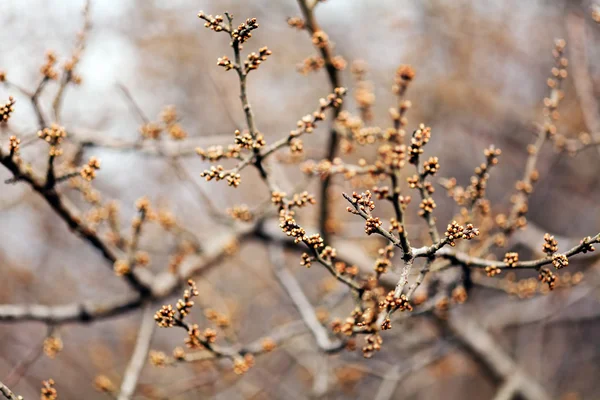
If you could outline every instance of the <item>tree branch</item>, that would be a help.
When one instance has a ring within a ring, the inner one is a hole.
[[[119,395],[117,400],[130,400],[134,393],[143,368],[146,363],[150,345],[156,324],[154,320],[154,312],[150,303],[147,303],[144,308],[141,322],[135,347],[124,375]]]

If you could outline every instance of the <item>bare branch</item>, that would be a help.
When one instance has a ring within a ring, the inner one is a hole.
[[[320,188],[319,219],[318,217],[319,229],[325,241],[329,242],[329,230],[328,226],[331,217],[329,188],[332,180],[332,176],[328,175],[322,181]],[[341,76],[335,65],[333,51],[329,42],[326,40],[317,46],[318,50],[323,58],[328,77],[332,90],[342,86]],[[324,34],[317,22],[314,13],[314,9],[318,2],[316,0],[311,4],[306,0],[297,0],[305,21],[306,30],[314,41],[315,33]],[[330,129],[325,158],[331,162],[337,156],[340,137],[334,125],[336,119],[341,111],[341,106],[333,110],[332,124]]]
[[[6,399],[13,400],[22,400],[24,399],[20,396],[16,395],[5,385],[1,382],[0,383],[0,393],[2,393]]]
[[[571,73],[575,89],[579,99],[583,116],[588,129],[595,142],[600,141],[600,106],[594,93],[594,85],[589,70],[589,63],[586,48],[586,24],[584,18],[571,12],[566,19],[566,25],[570,48]],[[600,152],[600,147],[595,146],[599,152]]]
[[[153,308],[149,302],[143,309],[142,318],[135,347],[124,375],[119,395],[117,400],[128,400],[132,398],[134,393],[143,368],[146,363],[151,341],[156,324],[155,325]]]
[[[344,344],[339,340],[332,341],[329,337],[329,333],[319,321],[314,308],[304,293],[300,285],[293,275],[288,270],[285,266],[285,261],[282,247],[277,245],[269,245],[271,261],[275,270],[275,274],[283,287],[287,291],[295,306],[301,315],[305,323],[312,333],[319,347],[325,351],[330,351],[338,348]]]
[[[471,352],[493,372],[498,377],[504,381],[513,380],[513,383],[519,388],[514,391],[520,393],[526,400],[549,400],[550,398],[545,392],[542,386],[518,367],[515,363],[489,334],[471,319],[467,317],[459,312],[452,312],[450,317],[447,322],[450,329],[467,349]]]

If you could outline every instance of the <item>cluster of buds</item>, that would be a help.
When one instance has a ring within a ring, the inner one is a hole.
[[[436,207],[436,204],[432,197],[428,197],[423,199],[419,205],[420,210],[419,211],[419,215],[423,217],[425,217],[431,214]]]
[[[256,30],[259,26],[256,18],[249,18],[243,23],[242,23],[235,29],[231,33],[231,37],[241,45],[242,44],[252,37],[251,31]]]
[[[331,260],[336,258],[337,256],[337,250],[334,248],[330,246],[325,246],[321,252],[320,257],[326,260]]]
[[[115,393],[117,389],[113,382],[107,376],[103,375],[99,375],[95,377],[94,382],[94,387],[96,391],[103,393],[111,394]]]
[[[66,76],[68,81],[78,85],[82,84],[82,77],[74,71],[80,60],[81,51],[76,51],[71,58],[67,60],[64,64],[64,69],[67,74]]]
[[[559,114],[557,110],[558,106],[564,95],[560,89],[562,82],[568,75],[566,68],[568,65],[568,60],[564,56],[564,51],[567,43],[562,39],[556,39],[553,54],[555,60],[555,64],[551,71],[551,77],[548,78],[547,83],[548,86],[551,90],[549,97],[544,98],[544,115],[548,117],[548,118],[542,129],[544,134],[550,137],[554,136],[556,133],[556,127],[553,122],[559,118]]]
[[[371,121],[373,117],[372,107],[375,101],[375,96],[372,83],[366,80],[367,68],[367,63],[362,60],[355,60],[351,66],[351,72],[356,82],[356,87],[354,93],[354,97],[358,107],[360,110],[362,119],[365,123]]]
[[[224,19],[222,15],[217,15],[214,17],[211,15],[206,15],[203,11],[199,11],[198,15],[197,13],[198,18],[202,19],[207,22],[203,25],[208,28],[217,32],[222,31],[227,28],[223,25]]]
[[[324,242],[323,239],[320,234],[316,233],[306,237],[304,241],[305,241],[307,245],[317,250],[324,246]]]
[[[187,132],[177,122],[178,117],[175,107],[171,105],[165,107],[161,113],[160,117],[162,121],[160,122],[148,122],[143,124],[139,129],[141,134],[144,139],[156,140],[160,138],[162,132],[166,130],[170,137],[175,140],[181,140],[187,137]]]
[[[289,17],[287,18],[287,22],[289,26],[300,30],[305,28],[305,24],[303,19],[299,17],[293,16],[295,17]]]
[[[285,210],[281,210],[280,215],[280,227],[286,235],[294,238],[294,242],[297,243],[307,240],[306,231],[302,227],[298,225],[293,217],[293,214]]]
[[[468,297],[467,291],[463,285],[455,287],[452,291],[451,296],[453,301],[458,304],[464,304],[466,301]]]
[[[569,264],[567,256],[563,254],[554,254],[552,257],[552,262],[553,266],[557,269],[561,269],[565,267]]]
[[[150,123],[143,124],[140,128],[140,134],[141,132],[143,138],[147,139],[151,139],[155,140],[159,138],[163,130],[161,126],[159,124],[152,122],[148,122]]]
[[[544,237],[544,243],[542,248],[544,253],[550,256],[556,252],[558,251],[558,243],[553,236],[545,232]]]
[[[313,259],[310,255],[306,253],[302,253],[301,257],[301,261],[300,263],[301,265],[307,267],[305,268],[310,268],[312,264]]]
[[[18,154],[20,150],[20,146],[21,140],[14,136],[15,135],[9,137],[9,149],[11,157]]]
[[[345,134],[345,140],[353,139],[362,145],[375,143],[378,138],[374,135],[363,134],[359,134],[359,131],[364,128],[364,121],[361,117],[353,115],[347,111],[341,111],[336,118],[336,122],[340,130],[340,132]],[[346,144],[346,147],[350,146],[350,148],[345,149],[345,153],[350,153],[353,149],[350,142],[350,144]],[[381,129],[373,128],[380,134]]]
[[[180,319],[184,319],[189,313],[194,304],[194,303],[191,299],[199,295],[195,282],[191,280],[188,280],[189,289],[184,290],[183,298],[178,300],[176,306],[180,316]]]
[[[375,187],[374,186],[373,191],[374,192],[378,200],[391,198],[389,186],[383,186],[381,187]]]
[[[557,279],[556,275],[549,270],[545,268],[541,268],[539,272],[538,279],[540,281],[548,285],[549,290],[553,290],[554,289],[556,285]]]
[[[324,48],[328,46],[329,42],[328,36],[325,32],[321,30],[318,30],[313,33],[312,38],[312,42],[316,47],[320,48]]]
[[[308,175],[318,176],[324,179],[328,176],[338,174],[342,174],[346,180],[351,180],[352,186],[371,186],[386,178],[385,169],[378,163],[374,165],[368,165],[364,159],[360,159],[357,166],[345,164],[338,156],[331,161],[324,159],[316,163],[310,160],[302,164],[301,171]]]
[[[410,82],[414,79],[416,74],[414,69],[409,65],[400,65],[396,71],[394,83],[393,87],[393,91],[396,95],[401,96],[404,94]]]
[[[475,174],[471,179],[471,183],[466,191],[465,196],[470,199],[472,205],[474,204],[479,200],[484,198],[489,177],[489,172],[490,168],[498,163],[498,158],[501,154],[501,150],[494,147],[495,146],[491,146],[483,151],[486,158],[486,162],[475,168]]]
[[[217,61],[217,65],[225,68],[226,72],[235,68],[235,64],[226,56],[222,56],[224,57],[219,57]]]
[[[390,225],[388,229],[391,232],[403,233],[404,229],[401,223],[395,218],[391,218],[390,221]],[[403,198],[400,200],[399,198],[399,202],[402,208],[402,210],[405,210],[406,206],[406,200],[403,196],[399,196]]]
[[[168,105],[163,108],[163,109],[160,115],[160,118],[164,124],[169,125],[171,125],[177,122],[178,118],[177,110],[176,109],[174,105]]]
[[[186,138],[188,136],[186,131],[184,130],[180,124],[176,123],[175,124],[169,125],[167,128],[167,132],[172,139],[175,140],[182,140]]]
[[[528,278],[515,281],[515,274],[508,274],[504,282],[504,289],[508,294],[518,296],[520,299],[533,297],[537,293],[545,294],[554,289],[560,287],[566,288],[578,285],[583,279],[583,275],[580,271],[572,275],[567,272],[559,276],[554,274],[549,270],[545,268],[541,268],[537,278]]]
[[[205,178],[206,181],[210,181],[214,179],[218,181],[225,179],[229,186],[236,187],[240,185],[241,181],[241,177],[239,173],[233,172],[225,172],[223,166],[219,165],[215,166],[211,166],[209,170],[205,170],[199,175]]]
[[[592,240],[593,239],[589,236],[583,239],[582,238],[581,244],[583,245],[582,249],[582,253],[585,254],[588,252],[592,252],[595,251],[595,248],[591,242]]]
[[[479,235],[479,230],[471,224],[467,224],[466,227],[461,225],[456,222],[458,221],[452,221],[452,223],[448,225],[445,234],[449,245],[455,247],[455,240],[459,239],[463,239],[470,240]]]
[[[382,145],[378,149],[378,156],[379,160],[382,164],[390,167],[395,169],[399,169],[403,167],[405,163],[406,155],[406,145],[392,145],[387,143]]]
[[[55,400],[58,398],[58,394],[56,389],[54,388],[55,383],[53,379],[49,379],[46,381],[42,381],[41,395],[40,399],[43,400]]]
[[[185,340],[186,346],[191,349],[202,349],[216,342],[217,335],[215,330],[210,328],[206,328],[202,333],[197,324],[194,324],[189,327],[188,332],[188,336]]]
[[[56,54],[52,51],[48,51],[46,54],[46,61],[39,70],[46,80],[47,79],[54,80],[58,78],[58,73],[55,67],[57,60]]]
[[[130,264],[127,260],[121,259],[118,260],[114,262],[113,269],[114,273],[118,276],[123,276],[128,274],[131,272],[131,268]]]
[[[335,261],[334,267],[337,273],[341,275],[348,275],[346,276],[354,277],[358,275],[359,271],[359,270],[358,266],[354,265],[349,265],[344,262],[340,261],[336,262]]]
[[[431,157],[426,161],[424,163],[424,174],[427,175],[435,175],[439,170],[440,166],[438,157]]]
[[[409,188],[413,189],[422,187],[420,179],[418,175],[414,175],[407,178],[407,182],[409,186]]]
[[[378,230],[382,225],[382,223],[378,217],[369,217],[366,219],[365,232],[368,235],[370,235],[378,231]]]
[[[225,314],[221,313],[209,308],[205,310],[204,314],[206,319],[207,319],[220,328],[226,328],[231,325],[231,321],[230,317]]]
[[[236,145],[229,145],[227,149],[224,149],[223,146],[210,146],[209,148],[205,149],[198,147],[195,149],[196,153],[200,156],[202,160],[207,160],[211,162],[217,161],[223,158],[238,158],[240,154],[240,147]]]
[[[591,14],[592,18],[596,23],[600,23],[600,5],[596,4],[593,4],[591,8]]]
[[[185,360],[185,352],[183,348],[178,346],[179,347],[175,347],[172,352],[173,358],[176,360],[181,361]]]
[[[287,194],[285,192],[277,191],[273,191],[271,194],[271,202],[275,205],[281,208],[285,206],[285,202]]]
[[[423,124],[420,124],[419,129],[414,131],[411,140],[411,144],[409,150],[409,163],[416,165],[418,161],[419,155],[423,153],[423,148],[425,144],[427,144],[430,139],[431,135],[431,128],[427,127]]]
[[[512,232],[517,229],[524,229],[527,225],[527,220],[526,215],[529,208],[527,202],[525,201],[518,206],[516,213],[516,217],[511,224],[506,215],[502,214],[498,214],[495,220],[498,226],[504,230],[504,233],[508,233]],[[517,201],[516,196],[511,196],[511,202],[515,203]]]
[[[376,259],[374,268],[377,274],[380,275],[386,273],[388,269],[392,266],[391,260],[394,256],[393,245],[390,244],[378,250],[379,257]]]
[[[302,140],[296,138],[289,140],[289,144],[290,152],[294,155],[300,155],[304,150],[304,146]]]
[[[506,253],[503,262],[509,267],[515,267],[519,260],[519,256],[518,253],[514,252],[508,252],[509,253]]]
[[[353,192],[351,202],[355,208],[347,207],[347,211],[353,214],[359,214],[359,211],[363,212],[368,214],[375,209],[375,204],[372,200],[372,196],[371,192],[367,190],[367,191],[360,194]]]
[[[261,48],[260,48],[258,53],[253,52],[248,55],[247,59],[244,63],[247,72],[257,69],[264,60],[273,53],[266,46]]]
[[[235,134],[235,144],[241,148],[249,149],[250,150],[254,150],[262,148],[265,144],[264,138],[262,134],[257,132],[254,138],[251,133],[247,131],[242,132],[236,129]]]
[[[361,145],[374,144],[378,139],[389,140],[382,132],[381,128],[377,127],[363,127],[362,125],[356,126],[354,121],[351,119],[345,123],[347,128],[349,128],[352,134],[352,139],[357,143]]]
[[[348,317],[343,323],[340,319],[334,319],[331,324],[332,332],[335,334],[343,334],[347,336],[351,336],[353,331],[354,326],[356,323],[355,318]]]
[[[394,127],[387,130],[385,135],[386,139],[395,142],[399,142],[405,135],[405,131],[403,128],[408,124],[408,120],[405,116],[407,112],[412,106],[412,102],[408,100],[401,100],[397,108],[391,107],[389,111],[390,116],[394,124]]]
[[[320,56],[314,55],[315,56],[310,56],[304,59],[302,63],[297,65],[296,69],[300,74],[306,75],[311,72],[315,72],[319,70],[324,67],[325,63],[324,59]]]
[[[154,318],[157,323],[159,327],[169,328],[175,326],[175,316],[176,312],[171,305],[163,305],[160,310],[155,313]]]
[[[149,355],[148,354],[149,361],[153,366],[158,367],[163,367],[167,365],[167,357],[165,353],[161,351],[150,350]]]
[[[58,147],[66,136],[66,132],[64,128],[53,123],[49,128],[45,128],[38,132],[38,137],[42,139],[47,142],[50,146],[49,155],[53,157],[60,156],[62,153],[62,149],[59,149]]]
[[[165,209],[160,209],[157,213],[156,217],[159,224],[164,230],[169,231],[174,227],[176,226],[177,222],[175,217],[172,212],[169,211]]]
[[[495,266],[486,266],[485,269],[486,275],[489,277],[493,277],[501,273],[501,269]]]
[[[148,253],[144,251],[136,251],[134,255],[134,261],[136,266],[145,267],[147,267],[150,263],[151,259]]]
[[[46,337],[43,343],[43,351],[49,358],[54,359],[58,353],[63,350],[63,343],[59,336],[52,335],[47,337]]]
[[[390,310],[411,311],[413,310],[413,306],[411,305],[409,300],[405,294],[401,294],[398,298],[394,295],[394,291],[390,291],[385,297],[385,299],[379,303],[380,308],[390,311]]]
[[[307,115],[298,121],[297,122],[297,129],[290,132],[290,140],[305,133],[311,133],[313,132],[317,122],[325,119],[325,111],[330,108],[338,108],[342,103],[346,92],[346,88],[335,88],[334,93],[329,94],[326,98],[321,98],[319,101],[319,109],[311,115]]]
[[[80,173],[81,177],[87,181],[92,181],[96,176],[96,171],[100,169],[100,161],[99,159],[95,157],[91,157],[86,165],[85,165],[81,168]]]
[[[450,178],[442,180],[442,185],[447,191],[448,196],[454,199],[455,202],[459,205],[465,205],[467,197],[465,189],[462,186],[458,185],[456,178]],[[415,184],[418,184],[418,176],[417,181]]]
[[[277,346],[277,342],[273,339],[269,337],[266,337],[261,340],[261,350],[267,353],[273,351]]]
[[[362,347],[363,356],[366,358],[371,358],[375,352],[381,350],[381,346],[383,342],[382,337],[377,333],[376,333],[365,336],[365,346]]]
[[[143,213],[148,213],[150,210],[150,200],[145,196],[140,198],[136,201],[135,206],[138,212]]]
[[[247,205],[238,205],[240,206],[235,206],[232,208],[227,209],[227,212],[233,219],[238,220],[244,222],[250,222],[253,218],[253,216]]]
[[[533,186],[531,183],[520,180],[515,183],[515,189],[525,195],[529,195],[533,193]]]
[[[347,65],[347,61],[341,56],[340,57],[339,55],[332,58],[331,62],[333,66],[336,70],[341,71],[345,69]]]
[[[0,123],[8,120],[13,112],[14,112],[14,107],[15,101],[14,99],[11,95],[8,100],[4,105],[0,106]]]
[[[248,353],[241,357],[235,358],[233,364],[233,369],[234,373],[238,375],[242,375],[248,371],[255,363],[254,358],[252,354]]]
[[[186,253],[182,251],[177,251],[169,257],[168,269],[170,273],[175,274],[178,272],[179,268],[185,259]]]

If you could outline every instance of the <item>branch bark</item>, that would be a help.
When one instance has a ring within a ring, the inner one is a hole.
[[[473,320],[467,317],[460,312],[451,312],[450,318],[444,322],[466,349],[476,357],[481,362],[488,367],[493,374],[503,382],[512,381],[511,385],[516,385],[514,392],[519,392],[526,400],[549,400],[550,398],[542,386],[518,367],[518,366],[502,348],[492,336],[482,328]]]
[[[118,400],[130,400],[134,393],[143,368],[146,363],[149,349],[156,324],[154,320],[154,311],[150,303],[147,303],[144,308],[142,318],[134,351],[124,375]]]
[[[270,245],[270,251],[271,261],[275,269],[275,274],[284,289],[286,290],[305,323],[313,335],[319,347],[325,351],[330,351],[338,349],[342,346],[342,342],[338,340],[332,341],[329,337],[328,332],[319,321],[314,308],[304,293],[300,285],[293,275],[284,267],[283,247],[276,245]]]
[[[8,387],[1,382],[0,383],[0,393],[2,393],[6,399],[13,400],[22,400],[22,397],[20,396],[15,395]]]

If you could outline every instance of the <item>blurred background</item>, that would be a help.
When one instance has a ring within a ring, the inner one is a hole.
[[[558,130],[571,139],[583,131],[600,134],[600,26],[591,18],[591,1],[329,0],[318,6],[315,17],[346,61],[366,60],[376,96],[373,125],[389,126],[388,108],[395,102],[391,87],[397,65],[410,63],[418,73],[407,94],[413,105],[408,115],[410,131],[422,121],[431,126],[434,135],[426,151],[440,158],[441,172],[465,184],[491,143],[504,150],[499,165],[493,172],[488,191],[495,212],[506,212],[515,181],[521,177],[535,122],[540,122],[555,38],[565,38],[570,65]],[[191,143],[232,144],[234,130],[244,125],[236,78],[215,65],[217,58],[229,53],[227,37],[206,30],[196,16],[199,9],[215,15],[229,10],[239,20],[255,16],[261,24],[246,47],[249,52],[267,44],[274,54],[250,76],[249,93],[259,128],[269,142],[291,131],[300,117],[312,111],[330,89],[324,70],[300,75],[296,67],[315,52],[307,33],[289,27],[285,18],[301,14],[295,0],[213,1],[96,0],[91,2],[91,28],[78,70],[83,84],[66,88],[61,124],[70,132],[133,143],[139,138],[141,121],[123,88],[149,119],[157,120],[165,105],[175,105]],[[493,399],[500,381],[427,318],[415,317],[385,337],[384,351],[365,361],[359,352],[322,355],[309,334],[293,340],[282,348],[257,360],[257,366],[240,380],[213,362],[162,368],[147,366],[140,380],[138,398],[308,398],[373,398],[388,379],[397,382],[389,396],[402,399]],[[600,390],[600,269],[588,260],[574,264],[570,272],[585,271],[580,285],[522,299],[491,288],[476,287],[460,312],[481,323],[510,357],[555,399],[596,399]],[[25,184],[0,185],[0,303],[58,304],[106,299],[126,293],[130,288],[107,267],[98,253],[70,232],[48,205]],[[105,375],[118,385],[135,343],[140,315],[138,311],[90,324],[69,324],[55,328],[65,347],[53,360],[40,353],[48,329],[41,323],[0,323],[0,381],[15,380],[12,389],[27,398],[38,396],[41,379],[54,378],[61,399],[100,399],[106,396],[93,390],[95,376]],[[245,170],[241,187],[234,190],[223,183],[205,182],[198,174],[210,165],[193,156],[183,158],[179,169],[161,157],[100,147],[87,147],[82,157],[98,156],[103,164],[93,185],[106,200],[119,200],[124,233],[135,214],[135,200],[146,195],[156,207],[170,210],[202,243],[227,229],[209,217],[209,208],[225,209],[244,202],[254,208],[269,196],[255,171]],[[201,304],[231,316],[238,339],[245,343],[261,337],[273,327],[300,317],[274,277],[264,244],[250,240],[218,266],[197,278]],[[523,234],[541,246],[543,232],[576,239],[599,232],[600,154],[593,147],[573,157],[546,147],[539,159],[540,180],[531,198],[529,217],[533,227]],[[55,50],[60,62],[70,56],[82,23],[83,0],[4,0],[0,2],[0,68],[11,82],[32,91],[38,84],[46,50]],[[18,103],[9,127],[0,128],[3,147],[11,133],[27,138],[37,131],[37,121],[28,99],[8,85],[0,85],[0,100],[13,95]],[[151,255],[153,272],[164,271],[176,244],[172,236],[152,225],[144,233],[140,247]],[[300,268],[296,252],[285,259],[314,304],[319,304],[333,285],[324,270]],[[372,255],[383,242],[363,236],[363,224],[344,212],[346,205],[336,200],[333,211],[342,221],[341,237],[355,241]],[[157,329],[151,347],[168,353],[182,343],[184,332]],[[321,159],[327,132],[325,124],[305,141],[307,159]],[[22,149],[22,157],[41,172],[46,162],[44,143],[33,142]],[[459,209],[440,187],[435,194],[441,226]],[[444,353],[426,367],[412,368],[421,351],[446,342]],[[331,317],[345,317],[352,308],[350,298],[328,310]],[[41,99],[42,108],[49,113],[57,84],[50,84]],[[303,177],[296,167],[286,167],[282,172],[292,183]],[[85,209],[81,196],[64,185],[65,196]],[[425,225],[413,212],[408,222],[416,235]],[[519,242],[514,245],[524,259],[536,254]],[[352,90],[353,80],[348,67],[342,74],[344,85]],[[334,191],[350,190],[348,183],[336,179]],[[0,168],[1,181],[11,178],[8,170]],[[191,314],[198,322],[204,319],[198,308]],[[374,149],[359,155],[373,161]],[[345,109],[357,110],[350,95]],[[314,223],[310,210],[304,220]],[[386,375],[397,370],[398,380]]]

